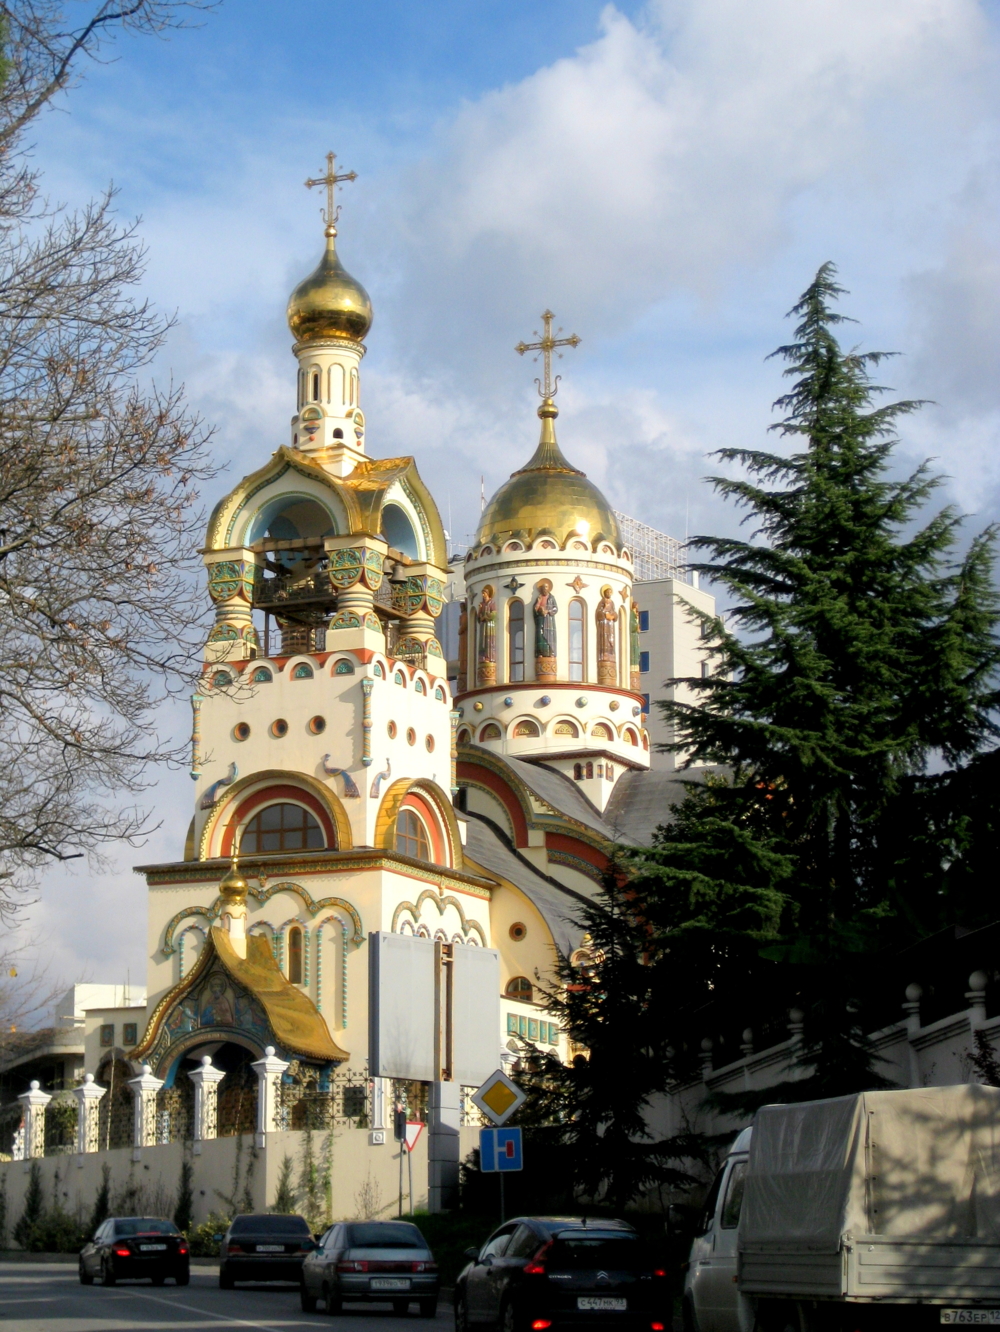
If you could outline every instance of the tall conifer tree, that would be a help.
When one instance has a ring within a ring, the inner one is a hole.
[[[773,887],[785,896],[778,939],[767,948],[744,949],[734,974],[750,1002],[774,999],[784,986],[786,1006],[804,1000],[807,1022],[802,1060],[815,1070],[802,1092],[825,1094],[881,1081],[864,1037],[865,955],[900,936],[914,864],[900,851],[899,818],[930,765],[956,770],[996,744],[998,598],[993,581],[995,530],[988,528],[959,553],[961,519],[950,506],[919,522],[939,482],[925,464],[900,480],[891,472],[896,427],[920,402],[879,402],[884,390],[871,379],[885,355],[842,348],[835,333],[846,319],[831,307],[842,291],[827,263],[790,313],[798,320],[793,341],[777,350],[793,383],[776,405],[783,416],[772,428],[797,446],[787,455],[731,447],[717,456],[743,468],[743,477],[713,477],[715,490],[745,509],[753,530],[748,539],[701,537],[695,541],[711,558],[694,566],[734,598],[726,619],[710,622],[715,667],[709,677],[683,680],[695,701],[660,704],[676,736],[671,748],[698,763],[721,765],[738,774],[689,806],[687,821],[664,830],[638,885],[667,940],[677,930],[670,878],[693,869],[725,825],[792,859]],[[922,848],[943,866],[955,847],[956,824],[943,819],[941,845]],[[717,890],[727,881],[728,869],[714,880]]]

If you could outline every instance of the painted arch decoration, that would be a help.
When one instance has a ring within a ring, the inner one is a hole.
[[[429,900],[436,906],[440,916],[444,915],[446,908],[454,907],[459,916],[463,935],[467,940],[470,934],[476,934],[482,946],[487,947],[486,935],[481,926],[475,921],[468,920],[459,899],[453,896],[440,896],[432,890],[427,889],[420,893],[415,903],[405,901],[398,904],[392,917],[391,931],[395,933],[404,914],[409,913],[415,926],[419,923],[422,907]]]

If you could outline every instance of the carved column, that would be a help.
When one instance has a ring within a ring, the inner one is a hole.
[[[918,1051],[915,1042],[921,1028],[920,1003],[923,992],[920,984],[912,983],[906,987],[903,1007],[907,1034],[909,1071],[909,1085],[915,1088],[922,1085]]]
[[[257,1125],[255,1143],[258,1148],[264,1148],[266,1141],[266,1134],[276,1130],[280,1126],[275,1122],[278,1108],[278,1099],[281,1076],[289,1066],[288,1062],[276,1057],[275,1046],[266,1046],[264,1057],[251,1065],[258,1078]]]
[[[93,1074],[87,1073],[81,1086],[72,1090],[77,1102],[77,1140],[76,1149],[78,1154],[97,1152],[99,1148],[99,1116],[100,1102],[106,1093],[106,1088],[95,1083]]]
[[[45,1110],[53,1097],[40,1090],[40,1083],[36,1080],[31,1082],[29,1091],[20,1095],[17,1099],[23,1107],[24,1115],[24,1154],[22,1159],[33,1159],[45,1156]]]
[[[213,552],[205,556],[208,573],[208,591],[215,608],[216,623],[209,635],[205,653],[205,660],[212,663],[230,660],[244,660],[259,655],[259,641],[252,622],[252,605],[255,586],[260,576],[254,553],[244,547],[225,551]]]
[[[201,1067],[187,1074],[195,1086],[194,1105],[194,1115],[193,1150],[194,1154],[201,1154],[203,1141],[217,1138],[217,1101],[219,1085],[226,1074],[212,1065],[211,1056],[205,1054],[201,1059]]]
[[[445,588],[443,571],[431,564],[414,562],[407,567],[405,581],[393,585],[394,604],[406,614],[405,630],[397,649],[399,657],[411,658],[422,654],[424,667],[432,674],[444,677],[448,673],[440,642],[435,635],[435,621],[443,610]]]
[[[331,587],[337,598],[337,610],[327,629],[327,650],[333,650],[337,646],[368,646],[383,651],[385,646],[382,623],[374,610],[375,596],[382,586],[387,544],[376,536],[349,536],[327,538],[324,543],[329,559],[328,575]],[[370,642],[366,642],[365,635],[377,636]]]
[[[143,1064],[141,1073],[127,1082],[134,1098],[133,1160],[139,1161],[142,1147],[155,1145],[157,1140],[156,1125],[156,1097],[163,1084],[163,1080],[153,1077],[149,1064]]]

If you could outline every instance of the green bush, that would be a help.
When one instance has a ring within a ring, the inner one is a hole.
[[[46,1211],[26,1229],[22,1243],[24,1248],[29,1252],[74,1254],[79,1252],[88,1239],[88,1235],[80,1222],[61,1209],[51,1209]]]
[[[218,1257],[220,1253],[220,1242],[214,1236],[222,1236],[229,1226],[230,1218],[223,1213],[211,1212],[205,1222],[191,1230],[188,1237],[191,1255],[197,1257]]]

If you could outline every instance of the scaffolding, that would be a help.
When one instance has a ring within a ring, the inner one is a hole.
[[[618,511],[614,511],[623,543],[631,552],[634,562],[634,577],[637,582],[658,580],[669,578],[693,584],[694,580],[691,572],[683,557],[684,543]]]

